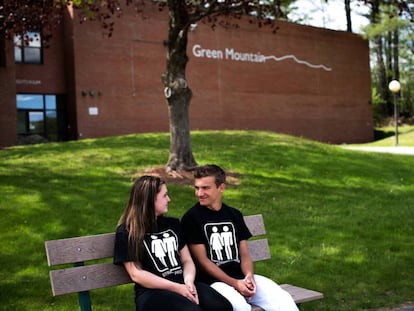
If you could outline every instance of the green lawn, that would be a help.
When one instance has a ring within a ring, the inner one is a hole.
[[[383,147],[394,146],[396,141],[395,132],[395,126],[389,126],[377,130],[378,135],[380,139],[368,144],[363,145],[370,146],[379,146]],[[414,147],[414,125],[403,125],[398,127],[398,142],[400,146],[410,147]]]
[[[263,213],[271,245],[272,259],[256,265],[256,272],[268,275],[281,283],[290,283],[324,292],[324,300],[303,304],[303,310],[364,310],[393,305],[414,299],[413,273],[414,269],[414,157],[388,154],[363,153],[270,132],[240,131],[192,132],[193,152],[199,164],[216,163],[231,171],[239,174],[240,185],[230,185],[225,193],[225,202],[240,208],[244,214]],[[27,146],[0,151],[0,310],[46,310],[75,311],[78,307],[76,295],[52,297],[44,248],[44,241],[54,239],[113,231],[126,203],[133,178],[137,171],[165,164],[168,158],[169,134],[139,134],[117,137],[62,143]],[[134,310],[132,286],[96,290],[92,294],[95,311]],[[192,186],[169,186],[171,215],[179,217],[195,202]]]

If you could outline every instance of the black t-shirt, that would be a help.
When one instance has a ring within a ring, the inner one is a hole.
[[[157,218],[158,231],[145,234],[143,242],[144,246],[144,255],[142,261],[140,262],[143,269],[159,276],[178,283],[184,283],[183,278],[183,270],[179,252],[185,245],[182,237],[180,224],[178,219],[169,217],[162,216]],[[128,253],[128,232],[124,224],[121,224],[116,231],[114,253],[114,264],[121,265],[125,262],[134,261],[134,255]],[[135,288],[137,294],[147,289],[136,283]]]
[[[188,244],[204,244],[208,258],[229,275],[235,278],[245,278],[241,270],[240,260],[239,245],[240,241],[249,239],[252,236],[244,221],[241,211],[223,204],[219,211],[213,211],[197,203],[190,209],[184,215],[181,222],[183,229],[184,235]],[[200,269],[197,274],[198,278],[204,282],[211,283],[217,280],[207,275]]]

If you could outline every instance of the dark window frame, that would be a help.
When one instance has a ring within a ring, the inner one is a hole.
[[[45,94],[23,93],[18,93],[16,96],[16,104],[18,119],[18,128],[17,135],[23,137],[33,135],[39,135],[50,141],[66,141],[66,131],[65,133],[66,126],[65,107],[63,95],[55,94]],[[17,100],[18,96],[41,96],[41,106],[27,107],[18,107],[18,103]],[[31,122],[30,117],[30,113],[42,113],[42,119],[37,122],[41,127],[40,131],[37,127],[31,130],[30,126]],[[48,107],[47,102],[47,97],[54,96],[54,100],[55,106],[52,108]],[[51,124],[51,115],[53,115],[52,122]]]
[[[41,32],[39,31],[30,31],[23,35],[26,38],[22,38],[22,35],[16,35],[14,39],[14,43],[15,47],[14,46],[15,64],[26,64],[43,65],[43,48]],[[30,50],[38,51],[39,57],[34,60],[30,60],[28,56]],[[16,57],[17,52],[20,58]],[[32,43],[37,45],[31,45]]]

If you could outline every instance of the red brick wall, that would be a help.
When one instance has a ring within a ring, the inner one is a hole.
[[[310,67],[294,61],[290,58],[283,61],[268,60],[264,63],[257,63],[192,57],[188,78],[194,91],[194,97],[191,110],[193,127],[202,128],[261,129],[287,133],[333,143],[372,141],[373,135],[369,59],[368,42],[355,35],[346,33],[296,25],[280,21],[278,33],[272,34],[267,31],[261,31],[251,25],[242,25],[241,30],[228,30],[218,29],[212,34],[205,26],[199,25],[190,37],[190,48],[196,43],[206,48],[224,51],[227,47],[242,52],[259,53],[263,55],[280,57],[293,54],[298,60],[317,65],[322,64],[332,69],[328,71]]]
[[[115,19],[115,30],[111,38],[104,37],[99,24],[91,22],[79,24],[76,13],[74,23],[75,87],[77,114],[77,125],[80,138],[108,136],[138,132],[168,131],[169,127],[167,107],[163,97],[161,78],[165,65],[165,50],[163,43],[167,33],[166,18],[155,9],[150,20],[147,14],[145,19],[127,13],[120,19]],[[98,115],[89,115],[89,108],[98,108]],[[89,96],[91,90],[95,92],[95,96]],[[86,91],[88,95],[83,96],[81,91]]]
[[[16,144],[17,140],[17,121],[16,98],[15,71],[13,45],[11,42],[6,42],[5,56],[6,56],[6,67],[0,67],[0,147],[10,146]]]
[[[218,27],[213,32],[208,26],[201,23],[189,35],[187,76],[189,85],[193,92],[193,98],[190,108],[190,124],[192,129],[256,129],[282,132],[331,143],[365,142],[373,139],[368,42],[356,35],[281,22],[277,33],[241,22],[239,29],[225,29]],[[145,19],[128,14],[115,21],[115,31],[110,39],[104,38],[98,24],[74,24],[77,115],[79,136],[83,138],[141,132],[168,130],[168,110],[162,92],[161,75],[165,67],[165,49],[162,43],[167,37],[167,26],[166,15],[155,10],[147,13]],[[316,65],[322,64],[332,69],[328,71],[318,68],[312,68],[289,59],[282,61],[267,60],[263,63],[246,62],[193,56],[192,48],[196,43],[205,49],[224,51],[227,47],[245,53],[257,53],[279,57],[293,55],[299,60]],[[82,90],[94,90],[98,95],[93,97],[80,95]],[[99,115],[89,115],[88,110],[91,106],[98,108]]]

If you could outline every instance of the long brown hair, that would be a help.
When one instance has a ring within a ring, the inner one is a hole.
[[[155,203],[156,195],[161,191],[161,185],[166,183],[158,177],[144,175],[137,179],[132,186],[128,203],[117,225],[124,224],[128,232],[128,237],[129,255],[132,259],[140,261],[142,257],[142,251],[144,234],[152,231],[156,229],[156,224]]]

